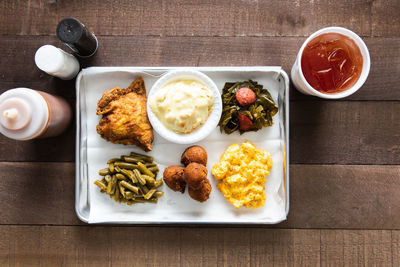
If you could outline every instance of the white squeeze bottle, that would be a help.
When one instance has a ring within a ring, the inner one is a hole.
[[[0,132],[7,137],[16,140],[29,140],[37,138],[53,137],[62,133],[68,126],[71,119],[71,108],[65,100],[59,97],[43,92],[26,88],[15,88],[7,91],[0,95]]]

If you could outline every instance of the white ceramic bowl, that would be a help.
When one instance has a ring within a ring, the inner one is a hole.
[[[295,62],[292,68],[291,76],[293,83],[298,90],[299,91],[305,94],[312,95],[323,98],[328,99],[338,99],[346,97],[354,93],[363,85],[367,78],[370,70],[370,57],[369,52],[367,47],[361,38],[355,33],[345,28],[339,27],[328,27],[319,30],[308,37],[300,49]],[[350,88],[346,90],[336,93],[326,94],[328,93],[323,93],[315,89],[308,83],[303,74],[301,67],[301,59],[303,51],[308,43],[313,39],[322,34],[329,33],[331,32],[338,33],[346,36],[352,39],[356,44],[359,48],[363,58],[363,65],[360,77],[354,85]]]
[[[207,137],[217,126],[222,113],[222,102],[221,95],[215,83],[207,76],[199,71],[189,70],[174,70],[166,73],[157,80],[149,92],[147,104],[147,111],[150,122],[157,133],[165,139],[171,142],[181,144],[189,144],[197,142]],[[190,133],[184,134],[177,133],[165,127],[162,123],[152,111],[150,105],[150,101],[157,91],[166,84],[180,79],[188,79],[200,82],[206,85],[213,92],[214,102],[211,112],[205,123]]]

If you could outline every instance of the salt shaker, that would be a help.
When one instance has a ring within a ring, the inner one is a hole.
[[[40,91],[24,88],[15,88],[7,91],[0,95],[0,133],[11,139],[20,140],[29,140],[39,138],[53,137],[62,133],[69,125],[71,118],[71,108],[65,100],[59,97]]]
[[[57,77],[61,79],[68,80],[72,79],[76,76],[79,71],[80,66],[78,60],[72,55],[58,48],[51,45],[44,45],[37,50],[35,56],[35,62],[38,68],[47,73],[53,76]]]
[[[98,42],[96,36],[88,30],[86,26],[78,20],[74,18],[65,18],[58,24],[56,33],[59,39],[79,56],[82,57],[89,57],[95,54],[97,50],[98,46]]]

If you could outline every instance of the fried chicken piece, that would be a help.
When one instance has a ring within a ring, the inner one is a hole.
[[[180,166],[169,166],[169,167],[165,169],[163,175],[163,179],[165,183],[168,187],[174,191],[178,191],[182,193],[184,193],[186,186],[186,182],[184,176],[184,168]]]
[[[191,163],[194,162],[201,164],[205,166],[206,166],[207,162],[207,154],[206,150],[202,147],[197,145],[195,145],[187,148],[186,148],[181,157],[181,163],[186,166]]]
[[[212,188],[210,183],[208,179],[204,179],[201,185],[198,189],[193,189],[192,187],[188,187],[188,192],[190,197],[195,200],[201,202],[203,202],[209,199],[209,196],[211,192]]]
[[[114,88],[104,93],[101,99],[99,100],[96,115],[103,115],[96,128],[101,137],[113,143],[128,145],[135,145],[141,148],[145,151],[151,151],[153,139],[154,139],[152,127],[148,119],[146,107],[147,99],[145,85],[143,79],[139,77],[131,83],[127,89]]]

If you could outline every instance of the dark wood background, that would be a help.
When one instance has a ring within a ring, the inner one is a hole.
[[[327,26],[342,26],[357,32],[365,41],[371,53],[371,70],[367,83],[355,94],[343,100],[329,101],[300,94],[292,87],[290,91],[290,211],[288,221],[269,227],[177,226],[89,226],[79,221],[74,210],[74,157],[75,125],[58,138],[20,142],[0,136],[0,266],[53,266],[94,265],[135,266],[273,266],[400,266],[400,6],[399,0],[352,1],[340,0],[299,0],[295,1],[225,0],[174,1],[170,0],[116,1],[108,0],[78,1],[0,0],[0,92],[21,86],[45,91],[63,96],[75,106],[75,81],[61,81],[38,70],[34,64],[34,53],[41,45],[52,44],[69,51],[55,36],[56,25],[63,17],[77,17],[99,38],[99,49],[95,57],[80,62],[84,66],[218,66],[280,65],[289,73],[302,42],[314,31]]]

